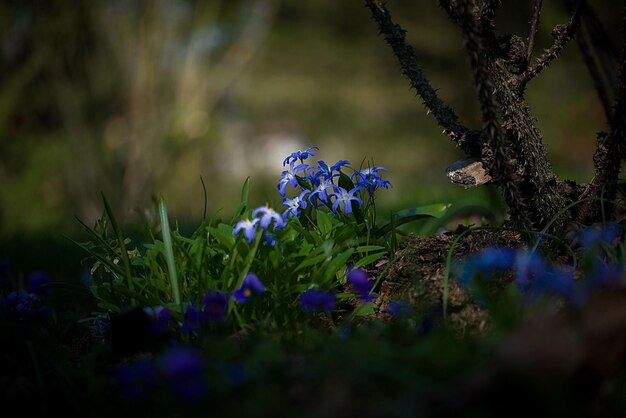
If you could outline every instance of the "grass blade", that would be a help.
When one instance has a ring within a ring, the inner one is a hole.
[[[171,233],[168,219],[166,205],[162,196],[159,201],[159,210],[163,239],[165,250],[165,256],[173,294],[174,303],[179,306],[181,302],[179,284],[175,263]]]

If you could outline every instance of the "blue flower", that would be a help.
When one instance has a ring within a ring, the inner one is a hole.
[[[394,318],[405,318],[414,315],[414,309],[410,304],[403,302],[392,301],[387,307],[384,312],[390,315]]]
[[[196,401],[203,398],[207,393],[207,385],[204,373],[205,365],[201,353],[195,349],[184,347],[176,347],[166,352],[161,356],[160,361],[161,369],[173,393],[180,398],[187,401]]]
[[[314,174],[317,178],[322,177],[330,181],[334,177],[339,176],[340,171],[342,166],[350,164],[350,162],[346,160],[341,160],[336,163],[330,167],[323,161],[321,159],[318,163],[318,172]]]
[[[13,291],[5,297],[0,296],[0,311],[17,324],[20,325],[25,325],[44,318],[49,314],[48,309],[44,306],[40,306],[40,298],[34,294],[21,291]]]
[[[602,243],[612,245],[614,241],[620,237],[623,228],[616,222],[605,222],[607,223],[590,226],[582,230],[578,233],[577,240],[583,248],[588,248]]]
[[[583,294],[580,288],[575,286],[573,271],[565,269],[563,270],[550,267],[534,277],[533,281],[527,288],[526,295],[532,300],[544,295],[552,295],[557,296],[574,303],[582,302]]]
[[[478,275],[492,275],[498,272],[511,269],[515,260],[515,253],[512,249],[504,247],[487,247],[477,254],[468,257],[462,265],[462,272],[457,281],[463,286],[468,286],[473,279]]]
[[[307,148],[304,152],[299,150],[295,152],[294,152],[285,158],[283,162],[283,166],[284,166],[289,163],[293,163],[299,159],[302,161],[306,159],[310,156],[315,156],[316,154],[310,150],[316,149],[314,150],[319,150],[319,147],[315,146]]]
[[[251,220],[242,220],[237,223],[233,231],[233,236],[238,236],[239,232],[243,230],[245,236],[249,243],[253,242],[255,238],[256,232],[256,226],[259,222],[259,218],[255,218]]]
[[[322,202],[327,203],[329,198],[328,193],[327,195],[327,190],[333,186],[330,180],[324,178],[319,180],[318,184],[314,190],[310,195],[308,199],[313,205],[313,198],[316,197]]]
[[[280,214],[267,206],[262,206],[253,210],[252,214],[253,218],[257,218],[258,215],[261,215],[259,219],[259,224],[266,232],[272,222],[273,222],[274,228],[277,229],[283,228],[286,224],[281,214]]]
[[[108,315],[101,314],[97,316],[90,321],[89,324],[90,335],[93,337],[104,337],[110,328],[110,319]]]
[[[381,176],[377,173],[380,171],[387,171],[387,169],[380,167],[375,167],[356,171],[350,176],[353,181],[356,179],[356,185],[367,190],[368,192],[373,193],[378,187],[382,187],[387,188],[392,187],[391,182],[387,180],[382,180]]]
[[[335,185],[335,192],[331,195],[336,198],[332,206],[332,210],[335,214],[338,208],[341,203],[343,203],[344,212],[347,216],[352,213],[352,206],[350,202],[353,201],[357,202],[361,207],[363,203],[361,199],[355,195],[361,188],[354,188],[348,191],[341,187]]]
[[[330,312],[335,309],[337,302],[337,297],[333,292],[313,289],[310,289],[300,294],[299,298],[299,302],[303,311],[308,312]]]
[[[585,286],[589,291],[609,285],[619,284],[623,284],[626,277],[626,272],[622,264],[612,263],[606,263],[598,260],[592,267],[586,277],[585,282]]]
[[[285,198],[283,201],[283,206],[287,206],[287,208],[283,215],[284,218],[295,216],[299,216],[301,209],[306,209],[307,205],[305,197],[310,191],[305,189],[299,196],[295,196],[293,199]]]
[[[236,301],[243,303],[248,301],[252,295],[259,294],[265,291],[265,287],[259,279],[254,273],[248,273],[243,280],[240,288],[236,290],[232,294]]]
[[[368,273],[364,270],[360,268],[355,268],[349,270],[347,274],[347,282],[358,295],[361,300],[365,302],[372,302],[375,298],[370,294],[374,281],[370,279]]]
[[[294,187],[298,187],[298,183],[297,172],[304,171],[308,168],[308,164],[301,164],[295,167],[294,166],[295,160],[290,163],[289,169],[282,172],[281,177],[277,186],[280,194],[283,197],[285,197],[287,184],[289,184]]]
[[[548,266],[545,262],[541,254],[535,251],[521,250],[517,252],[514,265],[515,281],[518,288],[523,291],[528,289],[532,282],[534,277],[538,277],[544,274],[548,271]]]
[[[226,320],[229,302],[228,294],[224,292],[213,291],[205,294],[202,300],[202,310],[205,314],[205,318],[209,320],[218,322]]]

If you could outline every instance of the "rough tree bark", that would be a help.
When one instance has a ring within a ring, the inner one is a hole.
[[[598,34],[607,36],[585,0],[571,1],[571,15],[568,21],[553,28],[554,43],[533,61],[532,57],[535,36],[539,25],[542,6],[542,0],[533,0],[533,11],[527,40],[517,35],[496,36],[494,18],[501,0],[439,0],[438,4],[460,30],[469,59],[478,96],[483,122],[481,129],[475,130],[462,124],[454,110],[440,99],[419,66],[417,55],[405,39],[406,31],[395,23],[385,5],[373,0],[365,0],[366,4],[386,41],[391,47],[412,87],[417,91],[429,113],[433,115],[443,130],[467,156],[468,161],[453,163],[447,175],[465,188],[492,182],[500,189],[510,210],[512,224],[524,228],[541,229],[549,225],[552,231],[558,230],[570,220],[588,223],[610,218],[619,178],[620,162],[626,152],[625,141],[626,80],[625,47],[621,53],[614,106],[608,111],[609,133],[598,133],[597,149],[594,156],[595,178],[587,185],[560,179],[552,169],[540,132],[525,97],[526,86],[555,60],[568,42],[578,35],[584,59],[603,103],[609,103],[605,77],[600,83],[600,64],[606,73],[606,59],[595,65],[590,50],[607,42],[597,42]],[[571,203],[579,200],[583,201],[564,214],[559,213]],[[581,19],[587,35],[593,41],[587,41],[579,32]]]

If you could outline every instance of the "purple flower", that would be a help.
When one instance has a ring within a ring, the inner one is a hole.
[[[253,242],[255,238],[256,232],[256,226],[259,222],[259,218],[255,218],[251,220],[242,220],[237,223],[233,231],[233,236],[238,236],[240,231],[244,231],[244,234],[249,243]]]
[[[259,224],[263,230],[267,230],[273,221],[274,228],[277,229],[283,228],[286,224],[284,220],[280,214],[267,206],[262,206],[255,209],[252,213],[253,218],[257,218],[258,215],[262,215],[259,218]]]
[[[361,207],[363,203],[361,199],[354,195],[361,189],[357,187],[352,189],[348,191],[338,186],[334,186],[336,191],[331,195],[336,198],[332,206],[332,210],[335,214],[338,208],[341,203],[343,203],[344,212],[347,216],[352,213],[352,206],[350,202],[353,201],[357,202]]]
[[[301,209],[306,209],[307,205],[305,197],[310,191],[305,189],[299,196],[295,196],[293,199],[285,198],[283,201],[283,206],[287,206],[287,210],[282,214],[285,219],[288,217],[299,216]]]
[[[294,166],[295,160],[291,161],[289,169],[282,172],[281,177],[277,186],[280,194],[283,197],[285,197],[287,184],[289,184],[294,187],[298,187],[297,173],[305,170],[308,168],[308,164],[301,164],[295,167]]]
[[[299,298],[299,302],[303,311],[308,312],[330,312],[335,309],[337,302],[337,297],[333,292],[313,289],[310,289],[300,294]]]
[[[243,303],[247,302],[252,295],[259,294],[265,291],[265,287],[259,279],[254,273],[248,273],[244,278],[242,282],[241,287],[233,292],[232,294],[236,301]]]
[[[364,270],[360,268],[356,268],[354,269],[350,269],[347,275],[347,282],[352,288],[354,292],[358,294],[360,299],[365,302],[369,302],[375,299],[372,295],[370,295],[374,281],[370,279],[368,273]]]
[[[184,314],[183,323],[180,331],[184,334],[190,334],[194,332],[198,332],[202,330],[206,323],[206,315],[200,309],[195,306],[190,304],[186,308]]]
[[[202,300],[202,310],[205,314],[205,318],[209,320],[218,322],[226,319],[229,302],[228,294],[224,292],[213,291],[205,294]]]
[[[161,369],[173,393],[180,398],[187,401],[196,401],[203,398],[207,392],[207,384],[204,375],[205,366],[201,353],[194,349],[185,347],[176,347],[164,353],[160,359],[160,363]]]
[[[283,162],[283,166],[284,166],[289,163],[292,163],[299,159],[302,161],[306,159],[310,156],[315,156],[316,154],[310,150],[316,149],[314,150],[319,150],[319,147],[315,146],[307,148],[304,152],[299,150],[290,154],[290,155],[285,158]]]

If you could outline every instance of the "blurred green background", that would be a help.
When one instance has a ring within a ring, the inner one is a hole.
[[[399,66],[361,0],[226,0],[90,0],[58,1],[8,0],[0,3],[1,56],[0,75],[0,255],[35,263],[41,256],[63,261],[67,242],[53,251],[44,242],[65,235],[80,239],[81,229],[76,217],[91,226],[103,213],[101,193],[106,195],[120,219],[130,224],[155,221],[154,197],[165,197],[172,219],[192,226],[204,213],[204,195],[200,178],[206,183],[207,215],[229,219],[237,204],[245,177],[251,176],[251,205],[281,205],[276,186],[286,154],[314,145],[321,147],[318,157],[328,162],[348,158],[356,167],[363,161],[386,167],[394,188],[381,191],[377,201],[381,212],[446,201],[469,206],[473,203],[498,210],[499,195],[489,188],[466,191],[448,183],[445,167],[463,156],[440,131],[400,72]],[[601,106],[574,41],[553,65],[529,85],[528,96],[558,175],[586,182],[590,180],[595,133],[606,126]],[[433,1],[392,0],[387,3],[396,20],[404,26],[430,81],[466,124],[480,127],[480,118],[460,34]],[[497,17],[498,32],[514,32],[526,38],[532,1],[506,1]],[[545,2],[535,55],[551,43],[551,27],[566,20],[566,6],[559,1]],[[600,17],[617,40],[620,6],[604,2],[592,2]]]

